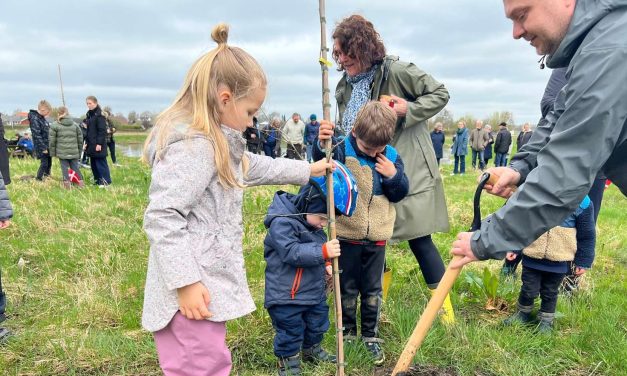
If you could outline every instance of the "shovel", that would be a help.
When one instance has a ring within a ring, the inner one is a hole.
[[[406,376],[410,365],[419,347],[425,338],[444,302],[445,298],[451,289],[455,281],[461,272],[461,268],[453,269],[449,264],[437,288],[434,292],[418,322],[401,355],[392,373],[392,376]],[[497,175],[490,175],[490,173],[484,173],[481,177],[474,196],[474,212],[472,225],[469,231],[475,231],[479,229],[481,224],[480,197],[484,186],[488,183],[493,185],[498,179]],[[457,256],[453,259],[461,258],[461,256]]]

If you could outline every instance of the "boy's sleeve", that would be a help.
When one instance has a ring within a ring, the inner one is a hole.
[[[277,218],[273,220],[269,230],[274,248],[281,258],[283,262],[295,267],[310,267],[326,263],[323,257],[321,244],[314,242],[301,243],[298,235],[300,230],[294,226],[291,220],[284,218]]]
[[[404,164],[400,156],[401,155],[397,155],[396,161],[394,162],[397,172],[393,177],[389,178],[383,178],[382,183],[384,194],[390,202],[395,203],[400,201],[405,198],[408,193],[409,189],[409,183],[408,178],[404,172]]]
[[[574,261],[575,266],[587,269],[591,268],[595,255],[595,244],[596,238],[594,214],[594,209],[591,201],[590,205],[579,214],[576,218],[576,227],[577,249]]]

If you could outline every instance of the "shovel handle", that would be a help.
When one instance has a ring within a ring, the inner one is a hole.
[[[418,349],[428,333],[444,302],[447,295],[450,291],[455,281],[461,272],[461,268],[451,268],[450,263],[427,305],[406,345],[392,373],[393,376],[399,376],[408,371],[409,368]],[[461,259],[461,256],[455,256],[452,260]]]

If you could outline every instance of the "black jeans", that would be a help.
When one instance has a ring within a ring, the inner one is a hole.
[[[361,294],[361,337],[377,337],[382,295],[382,279],[385,260],[385,245],[363,244],[354,244],[344,241],[339,241],[342,252],[339,258],[340,278],[340,285],[344,332],[345,335],[357,335],[357,324],[356,320],[357,306],[357,298]]]
[[[409,240],[409,246],[420,266],[421,271],[426,282],[429,288],[433,289],[436,288],[442,277],[445,271],[445,267],[442,259],[430,235]]]
[[[43,155],[40,159],[40,164],[36,177],[36,179],[41,181],[45,177],[46,177],[50,176],[51,170],[51,165],[52,159],[49,154],[45,154],[47,155]]]
[[[96,185],[109,185],[112,183],[106,157],[91,157],[91,167],[94,179]]]
[[[107,143],[107,147],[108,147],[112,162],[113,163],[115,164],[117,160],[116,158],[115,149],[115,141],[112,139],[111,141]]]
[[[562,273],[557,273],[547,272],[529,268],[523,265],[522,274],[522,286],[518,302],[522,306],[532,306],[537,296],[540,295],[541,301],[540,311],[547,313],[555,313],[558,295],[558,289],[565,275]]]

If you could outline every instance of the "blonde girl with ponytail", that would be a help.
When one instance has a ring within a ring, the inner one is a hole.
[[[256,60],[242,49],[227,44],[229,30],[227,24],[219,24],[212,30],[212,38],[219,45],[196,60],[186,75],[183,85],[171,105],[158,116],[153,130],[146,141],[143,158],[152,168],[148,207],[145,212],[144,225],[150,244],[142,321],[143,327],[154,334],[160,365],[165,375],[229,375],[231,368],[231,356],[225,342],[226,322],[243,316],[253,311],[255,306],[247,285],[242,246],[243,231],[242,204],[244,187],[267,184],[306,184],[310,176],[322,176],[330,165],[323,161],[311,165],[306,162],[271,158],[246,152],[242,134],[264,101],[267,83],[264,72]]]

